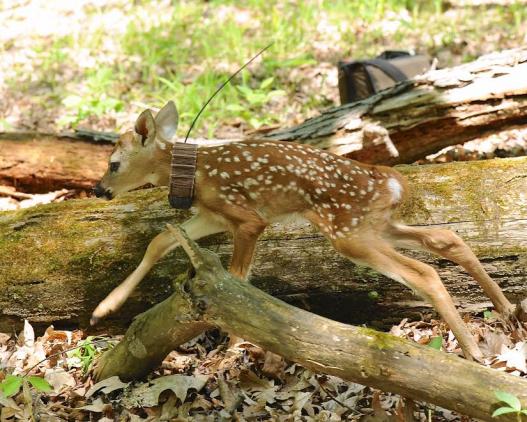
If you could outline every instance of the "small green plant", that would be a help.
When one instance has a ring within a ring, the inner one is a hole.
[[[517,421],[521,422],[524,415],[527,415],[527,409],[522,409],[521,403],[519,399],[515,396],[509,393],[501,391],[496,391],[495,395],[500,401],[500,403],[504,403],[507,405],[500,407],[493,412],[492,417],[497,417],[501,415],[514,413],[517,417]]]
[[[489,310],[487,310],[483,312],[483,316],[485,321],[489,322],[497,320],[498,315],[494,312]]]
[[[376,291],[369,291],[368,294],[368,298],[369,300],[377,302],[380,298],[380,296],[378,292]]]
[[[125,104],[120,100],[108,94],[112,89],[115,82],[116,82],[114,72],[110,67],[102,67],[90,73],[86,79],[86,83],[87,94],[83,95],[77,93],[68,95],[62,100],[62,104],[72,112],[59,119],[59,125],[66,126],[70,124],[74,126],[84,119],[92,115],[101,116],[111,111],[121,111]]]
[[[442,342],[443,340],[441,336],[435,336],[437,337],[432,337],[429,343],[428,342],[428,347],[432,348],[433,349],[438,350],[440,351],[442,347]]]
[[[31,375],[28,374],[39,365],[48,359],[65,353],[65,354],[82,368],[83,373],[86,373],[92,364],[95,357],[100,353],[102,349],[110,347],[112,343],[108,343],[107,339],[88,336],[86,340],[82,341],[76,346],[70,349],[53,354],[38,362],[27,370],[24,375],[16,375],[8,374],[0,384],[0,395],[7,397],[11,397],[17,395],[22,388],[25,392],[31,387],[40,392],[45,393],[53,391],[53,387],[42,377]],[[105,346],[100,346],[101,341]]]
[[[53,390],[52,386],[43,378],[37,376],[15,375],[7,375],[5,379],[0,383],[0,392],[6,397],[10,397],[15,395],[19,393],[21,389],[26,384],[30,385],[38,391],[44,393],[49,392]]]
[[[13,126],[5,119],[0,119],[0,131],[5,131],[12,130],[13,128]]]
[[[97,343],[93,342],[94,338],[93,336],[89,336],[83,341],[79,342],[78,347],[68,352],[67,351],[68,363],[81,368],[83,374],[85,374],[90,368],[95,358],[101,351],[97,348]]]
[[[275,77],[270,77],[263,80],[257,88],[252,88],[246,84],[235,87],[240,95],[242,100],[247,105],[243,105],[239,103],[228,104],[225,108],[229,111],[237,114],[249,123],[252,127],[257,128],[263,125],[273,123],[272,119],[261,116],[256,112],[273,99],[286,93],[282,90],[272,90],[271,87]]]
[[[123,108],[123,102],[114,98],[109,97],[105,94],[102,94],[98,97],[83,97],[73,94],[64,98],[62,102],[65,107],[73,112],[73,114],[66,115],[58,121],[59,125],[64,126],[71,124],[74,126],[84,119],[92,115],[101,116],[110,111],[121,111]]]

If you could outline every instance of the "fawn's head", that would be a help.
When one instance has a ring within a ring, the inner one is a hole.
[[[175,135],[178,124],[178,113],[174,102],[170,101],[158,112],[154,119],[152,112],[148,109],[142,112],[137,119],[133,130],[123,133],[119,138],[110,157],[108,168],[94,190],[96,196],[111,199],[121,193],[126,192],[149,183],[159,185],[162,178],[160,171],[169,170],[169,166],[161,166],[160,160],[166,159],[172,146],[172,139]]]

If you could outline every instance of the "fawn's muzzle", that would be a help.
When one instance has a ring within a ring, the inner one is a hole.
[[[108,189],[103,188],[99,183],[95,186],[94,191],[95,195],[99,198],[104,197],[110,200],[111,199],[113,198],[112,192]]]

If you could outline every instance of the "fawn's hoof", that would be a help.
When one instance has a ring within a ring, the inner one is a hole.
[[[103,300],[96,308],[93,312],[91,317],[90,320],[90,325],[93,326],[97,324],[108,315],[113,312],[113,311],[114,310],[107,306],[106,307]]]

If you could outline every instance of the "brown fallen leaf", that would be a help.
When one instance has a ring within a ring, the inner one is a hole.
[[[50,383],[54,391],[58,393],[65,387],[75,387],[76,383],[75,379],[71,374],[67,372],[62,368],[55,368],[51,369],[46,369],[45,372],[44,379]]]
[[[265,354],[264,364],[262,368],[262,373],[267,376],[277,380],[282,380],[284,376],[284,369],[286,365],[285,360],[281,356],[268,351]]]
[[[88,391],[85,396],[87,398],[91,397],[94,393],[100,390],[103,394],[108,394],[116,390],[126,388],[130,383],[125,383],[120,380],[118,376],[113,376],[97,383],[91,387]]]
[[[6,345],[11,337],[11,335],[4,333],[0,333],[0,345]]]

